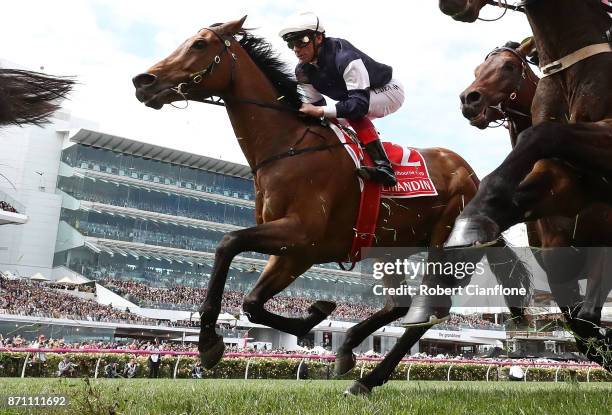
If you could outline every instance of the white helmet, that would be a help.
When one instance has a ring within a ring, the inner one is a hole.
[[[313,12],[303,12],[291,16],[286,19],[283,25],[283,29],[279,32],[279,36],[284,38],[287,34],[309,31],[324,33],[325,31],[324,27],[320,24],[319,19]]]

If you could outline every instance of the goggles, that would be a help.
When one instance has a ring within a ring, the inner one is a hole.
[[[313,39],[314,38],[309,35],[300,35],[302,36],[297,36],[286,40],[288,48],[293,50],[296,46],[299,50],[300,49],[308,45]]]

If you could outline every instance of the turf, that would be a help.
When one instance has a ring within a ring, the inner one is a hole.
[[[315,414],[319,415],[332,414],[428,414],[571,414],[610,415],[612,406],[612,383],[587,383],[461,382],[417,382],[395,381],[375,390],[369,398],[355,397],[343,397],[341,393],[351,382],[345,381],[224,380],[111,379],[93,380],[89,383],[81,379],[24,379],[0,378],[0,396],[15,395],[66,395],[70,406],[59,409],[39,408],[17,409],[0,408],[2,414],[148,414]]]

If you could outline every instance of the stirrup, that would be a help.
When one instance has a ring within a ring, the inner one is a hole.
[[[357,173],[362,179],[374,181],[382,184],[387,187],[392,187],[397,184],[397,180],[393,172],[389,172],[386,168],[379,166],[377,167],[363,166],[357,169]]]

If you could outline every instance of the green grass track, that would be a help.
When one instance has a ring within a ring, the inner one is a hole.
[[[62,408],[14,408],[0,407],[0,414],[208,414],[340,414],[344,415],[361,414],[445,414],[571,414],[612,415],[612,383],[581,383],[481,382],[393,381],[375,390],[369,398],[342,396],[342,391],[349,385],[348,381],[233,380],[106,379],[92,380],[89,385],[84,379],[26,379],[0,378],[0,395],[5,403],[8,396],[64,395],[68,398],[69,406]]]

